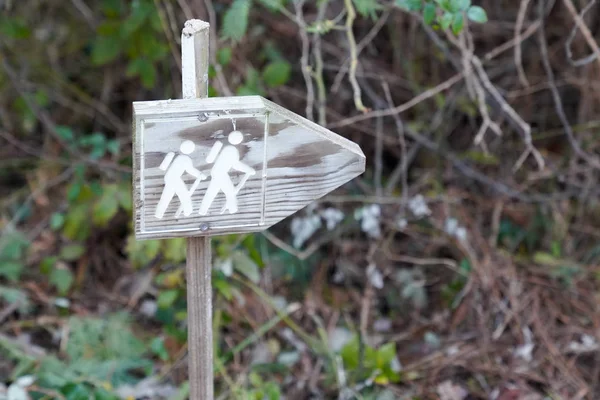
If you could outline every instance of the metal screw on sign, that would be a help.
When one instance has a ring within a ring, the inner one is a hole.
[[[186,21],[182,34],[182,99],[133,102],[134,119],[134,169],[133,188],[136,207],[134,218],[136,238],[141,239],[161,239],[187,236],[187,261],[188,347],[190,400],[213,400],[213,368],[211,258],[210,236],[226,234],[262,231],[364,172],[366,159],[358,145],[260,96],[249,96],[208,98],[209,24],[199,20]]]

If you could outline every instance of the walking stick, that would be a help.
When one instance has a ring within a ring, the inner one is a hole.
[[[196,179],[189,191],[190,200],[199,184],[202,179],[200,178],[196,178]],[[181,214],[183,211],[183,204],[180,204],[180,205],[175,215],[175,218],[178,218]]]
[[[237,195],[239,192],[251,175],[247,173],[246,173],[238,185],[235,187],[234,191],[234,195],[238,196]],[[220,214],[223,214],[227,208],[227,202],[222,208],[220,212]]]

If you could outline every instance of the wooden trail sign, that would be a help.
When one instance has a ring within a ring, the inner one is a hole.
[[[198,20],[186,21],[182,34],[182,100],[134,102],[133,163],[134,217],[136,238],[141,239],[188,237],[186,268],[188,320],[188,362],[191,400],[213,400],[213,369],[211,255],[210,235],[262,231],[365,171],[365,156],[356,144],[259,96],[220,98],[208,98],[209,23]]]
[[[137,239],[211,235],[261,231],[281,220],[365,171],[365,156],[356,144],[259,96],[213,98],[139,102],[134,103],[135,151],[135,226]]]

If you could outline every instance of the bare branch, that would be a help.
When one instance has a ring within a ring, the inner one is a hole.
[[[548,53],[548,48],[545,35],[544,23],[543,22],[539,34],[540,50],[545,71],[548,78],[548,83],[554,100],[556,112],[562,124],[569,142],[574,152],[596,169],[600,169],[600,160],[584,151],[576,139],[572,128],[567,118],[557,86],[556,86],[554,73],[550,64]],[[539,8],[543,8],[541,4]]]
[[[345,24],[348,43],[350,51],[350,58],[349,79],[353,88],[354,94],[354,100],[355,106],[359,111],[364,113],[368,111],[362,101],[361,90],[356,77],[356,71],[358,63],[358,54],[356,42],[353,31],[353,24],[356,17],[356,13],[351,0],[344,0],[345,5],[347,12],[346,24]]]
[[[520,81],[523,86],[528,87],[529,83],[522,65],[522,54],[521,43],[523,42],[522,33],[521,33],[525,18],[528,7],[530,3],[530,0],[523,0],[521,1],[515,28],[515,42],[518,43],[515,47],[514,55],[515,63]]]
[[[307,90],[306,118],[314,122],[314,115],[313,111],[315,98],[314,87],[311,74],[311,68],[309,62],[310,44],[307,32],[307,28],[303,13],[303,6],[306,0],[295,0],[294,4],[296,15],[295,20],[300,29],[299,30],[299,34],[301,39],[302,45],[301,68]]]
[[[569,63],[574,66],[583,66],[588,64],[599,58],[599,54],[598,47],[593,37],[590,38],[591,33],[583,21],[583,18],[588,11],[596,4],[596,0],[591,0],[582,10],[579,15],[575,17],[576,25],[573,27],[565,45],[566,52]],[[582,32],[590,45],[594,51],[593,53],[586,57],[576,60],[573,59],[573,55],[571,50],[571,46],[579,27],[582,26],[579,24],[583,24]],[[570,4],[571,8],[573,6],[571,2]],[[567,6],[569,8],[568,3]]]

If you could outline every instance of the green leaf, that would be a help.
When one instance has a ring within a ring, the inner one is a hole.
[[[242,242],[242,244],[249,256],[259,267],[263,267],[264,263],[261,251],[261,244],[256,242],[262,239],[257,235],[248,235]]]
[[[117,186],[113,184],[114,185],[108,185],[104,187],[103,193],[99,200],[94,204],[93,211],[93,221],[100,226],[104,226],[115,216],[118,211],[119,201],[117,195]]]
[[[251,5],[251,0],[234,0],[232,4],[225,14],[223,19],[222,30],[222,35],[224,39],[230,39],[236,42],[240,41],[247,31],[249,12]]]
[[[120,29],[123,23],[119,20],[108,20],[101,23],[97,28],[97,33],[102,36],[114,36],[118,35]]]
[[[96,65],[103,65],[109,63],[117,58],[121,51],[121,44],[120,40],[118,36],[98,36],[94,41],[92,45],[92,50],[91,55],[92,63]]]
[[[7,37],[14,39],[28,39],[31,35],[31,29],[27,25],[25,21],[20,18],[1,17],[0,20],[0,34]]]
[[[445,12],[441,17],[438,17],[438,21],[440,25],[444,30],[449,28],[452,23],[454,19],[454,15],[453,14],[449,12]]]
[[[56,126],[55,131],[58,136],[65,141],[65,142],[70,143],[74,140],[75,136],[71,128],[66,126]]]
[[[29,241],[25,235],[19,231],[6,228],[0,237],[0,260],[20,260],[25,255],[25,251],[29,245]]]
[[[127,68],[126,73],[127,76],[140,76],[142,83],[145,88],[150,89],[154,87],[156,80],[156,70],[153,63],[144,57],[140,57],[130,62]]]
[[[104,147],[106,142],[106,137],[103,133],[95,132],[88,135],[81,137],[78,142],[80,146],[85,147]]]
[[[116,17],[120,15],[122,11],[122,6],[124,3],[120,0],[102,0],[100,7],[105,16],[110,17]]]
[[[161,241],[163,245],[163,249],[162,253],[164,257],[165,261],[176,263],[179,263],[184,261],[186,257],[186,240],[183,238],[173,238],[175,239],[163,240]]]
[[[487,13],[486,12],[482,7],[477,6],[473,6],[468,9],[467,14],[468,19],[474,22],[479,23],[484,23],[488,21]]]
[[[239,272],[244,275],[254,283],[258,283],[260,279],[259,269],[257,265],[246,253],[239,251],[235,251],[232,255],[232,259],[235,269]]]
[[[62,230],[64,235],[68,238],[75,241],[81,241],[86,240],[90,232],[89,213],[90,212],[88,204],[80,204],[71,207],[68,211],[65,217],[65,222]]]
[[[263,71],[262,75],[265,82],[269,87],[276,87],[284,85],[289,79],[291,74],[291,65],[286,61],[281,60],[269,63]]]
[[[26,292],[22,290],[10,287],[0,286],[0,298],[10,304],[16,303],[20,303],[24,304],[28,303],[28,297]]]
[[[63,226],[65,218],[63,214],[58,212],[56,212],[51,215],[50,220],[50,226],[52,230],[57,230],[61,228]]]
[[[58,257],[54,256],[48,256],[43,259],[40,263],[40,271],[44,274],[49,275],[55,267],[56,264],[58,260]]]
[[[74,281],[74,277],[73,274],[69,268],[65,266],[58,263],[51,273],[49,279],[50,283],[56,287],[60,295],[65,295],[71,287]]]
[[[443,10],[447,11],[451,11],[452,7],[450,1],[452,0],[434,0]]]
[[[165,309],[171,307],[177,299],[179,294],[179,290],[175,289],[170,289],[172,290],[167,290],[160,292],[160,293],[157,300],[158,307]]]
[[[116,396],[110,393],[104,389],[102,388],[96,388],[94,392],[94,400],[119,400],[119,397]]]
[[[80,258],[85,252],[85,247],[80,244],[72,244],[65,246],[61,249],[60,254],[60,258],[66,261],[74,261]]]
[[[143,86],[147,89],[151,89],[155,86],[157,75],[155,67],[152,63],[148,62],[149,63],[144,64],[144,68],[140,72],[141,81]]]
[[[241,96],[242,95],[262,95],[263,93],[262,89],[259,87],[260,81],[260,76],[259,72],[255,69],[250,66],[246,68],[246,77],[245,84],[237,89],[237,94]]]
[[[232,48],[227,46],[219,49],[217,53],[217,57],[218,63],[224,66],[228,65],[230,63],[232,56]]]
[[[60,390],[67,400],[87,400],[91,399],[89,390],[84,383],[70,383]]]
[[[281,398],[281,391],[279,387],[276,383],[272,382],[267,382],[264,387],[264,390],[266,399],[271,400],[280,400]]]
[[[396,348],[395,343],[391,342],[384,345],[380,347],[377,351],[377,366],[382,369],[386,366],[389,365],[396,356]]]
[[[343,348],[341,349],[340,354],[344,363],[344,366],[349,370],[353,370],[358,368],[360,355],[359,352],[359,340],[357,336],[354,336],[352,340],[345,344]]]
[[[457,12],[454,16],[452,24],[452,30],[455,35],[458,35],[462,30],[464,26],[464,20],[463,13],[461,12]]]
[[[147,17],[155,10],[151,2],[146,2],[136,1],[132,3],[133,9],[132,13],[122,24],[121,28],[124,36],[126,37],[130,36],[140,29],[142,25],[147,19]]]
[[[0,261],[0,276],[1,276],[13,282],[17,282],[19,279],[24,269],[24,266],[20,261],[6,260],[4,261]]]
[[[160,251],[161,247],[161,241],[157,240],[152,240],[140,241],[136,240],[134,235],[130,235],[127,240],[126,251],[129,257],[129,259],[135,267],[139,267],[144,266],[156,258]]]
[[[117,197],[120,207],[124,210],[130,212],[132,209],[132,198],[131,187],[130,182],[126,181],[119,184],[117,193]]]
[[[116,155],[119,153],[120,148],[120,144],[118,140],[114,139],[110,140],[109,139],[106,143],[106,148],[111,154]]]
[[[417,11],[421,10],[422,6],[422,1],[420,0],[396,0],[396,3],[399,7],[409,11]]]
[[[259,86],[260,73],[254,68],[250,66],[246,69],[246,85],[247,85],[254,88]]]
[[[466,11],[471,5],[471,0],[451,0],[451,7],[452,11],[456,12],[461,11]]]
[[[260,3],[272,11],[276,11],[280,9],[285,6],[286,0],[259,0]]]
[[[74,182],[68,187],[67,194],[67,199],[71,202],[75,201],[81,192],[82,186],[81,182]]]
[[[231,301],[233,297],[233,296],[230,284],[225,280],[223,279],[213,280],[213,284],[216,290],[225,297],[226,300]]]
[[[375,0],[352,0],[358,13],[364,17],[368,17],[375,18],[376,16],[376,11],[380,10],[383,7]]]
[[[150,347],[153,353],[157,355],[162,361],[168,361],[169,359],[169,354],[165,346],[164,339],[160,337],[155,337],[150,343]]]
[[[436,16],[436,12],[437,8],[434,3],[427,3],[424,8],[423,13],[423,18],[425,23],[429,25],[431,25],[434,20]]]

